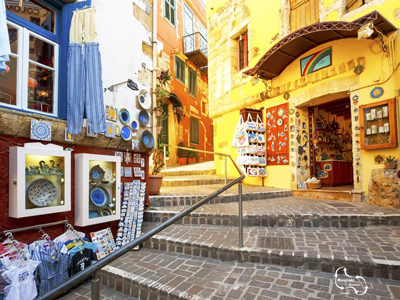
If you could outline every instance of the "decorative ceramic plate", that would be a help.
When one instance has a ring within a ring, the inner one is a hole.
[[[104,188],[99,186],[95,187],[93,187],[90,192],[90,199],[93,204],[98,207],[101,207],[105,205],[109,202],[109,198],[110,198],[108,191]]]
[[[269,111],[266,116],[268,119],[271,115],[271,113]]]
[[[143,132],[142,137],[142,141],[146,148],[150,149],[153,148],[154,144],[154,138],[150,131],[147,131],[147,130]]]
[[[127,126],[123,126],[121,129],[121,136],[123,139],[127,141],[131,139],[131,131],[129,127]]]
[[[149,96],[148,95],[146,90],[141,90],[138,97],[139,99],[139,103],[143,109],[149,109],[151,106],[151,100]]]
[[[44,207],[48,206],[54,202],[57,196],[57,188],[53,182],[44,178],[40,178],[42,179],[37,179],[32,182],[29,186],[27,190],[27,196],[30,202],[35,205],[40,207]]]
[[[147,126],[149,124],[150,120],[150,115],[146,112],[148,111],[142,110],[141,110],[139,114],[139,121],[142,126]]]
[[[130,120],[130,114],[128,110],[124,108],[122,108],[119,112],[119,118],[121,122],[121,123],[126,124],[128,124]]]
[[[293,112],[295,112],[293,108],[289,110],[289,112],[291,115],[295,113]]]
[[[277,121],[277,125],[280,126],[283,124],[283,120],[282,119],[278,119]]]
[[[93,211],[89,211],[89,219],[98,218],[99,216],[98,212],[94,210]]]
[[[30,138],[36,140],[52,141],[51,140],[51,129],[52,125],[50,122],[46,122],[34,120],[31,120],[31,127]]]
[[[135,120],[131,122],[131,127],[133,131],[137,131],[138,130],[138,126],[139,126],[137,121]]]
[[[284,110],[283,109],[279,109],[278,112],[278,116],[283,116],[284,112]]]
[[[89,174],[90,180],[93,183],[100,183],[103,179],[105,172],[100,166],[101,165],[97,165],[93,167],[92,167]]]
[[[300,113],[297,111],[296,113],[296,117],[299,118],[300,117]]]
[[[383,88],[381,87],[376,87],[373,89],[372,90],[370,94],[371,98],[376,99],[382,96],[384,92]]]
[[[108,216],[112,215],[112,214],[111,210],[107,209],[103,209],[101,212],[101,215],[104,216]]]

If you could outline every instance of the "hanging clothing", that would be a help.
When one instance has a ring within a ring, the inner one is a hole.
[[[81,133],[84,114],[86,112],[87,119],[88,133],[104,133],[106,130],[103,95],[102,72],[101,57],[98,43],[96,43],[97,35],[94,16],[95,12],[95,8],[90,8],[79,11],[75,11],[73,15],[70,30],[70,39],[67,74],[68,79],[67,86],[67,131],[71,134],[77,134]]]
[[[27,261],[17,266],[12,266],[1,274],[9,285],[5,287],[5,300],[32,300],[37,296],[37,292],[35,280],[33,274],[40,262],[34,261]]]
[[[77,134],[81,133],[82,126],[83,122],[84,108],[86,112],[88,131],[90,133],[102,133],[106,131],[103,93],[101,59],[98,43],[92,43],[90,44],[70,44],[69,49],[68,72],[67,95],[68,102],[67,113],[67,131],[71,134]]]
[[[0,0],[0,72],[5,71],[6,69],[6,64],[9,60],[9,54],[11,53],[7,23],[5,2],[4,0]]]
[[[97,34],[96,25],[94,17],[96,10],[95,8],[89,8],[79,11],[75,11],[72,18],[71,22],[70,33],[70,43],[83,43],[81,42],[90,43],[97,42]]]
[[[92,261],[96,259],[96,256],[93,250],[88,248],[78,252],[72,257],[71,264],[71,268],[72,274],[75,274],[83,270],[88,267],[92,264]]]
[[[39,294],[41,295],[49,291],[65,281],[69,278],[68,270],[70,263],[70,258],[68,254],[63,254],[59,254],[54,256],[50,256],[43,259],[37,269],[37,277],[39,281]]]

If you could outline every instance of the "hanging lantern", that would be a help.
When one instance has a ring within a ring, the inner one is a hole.
[[[39,91],[37,92],[38,96],[43,97],[48,97],[48,92],[47,92],[43,90],[41,91]]]
[[[5,72],[8,73],[10,72],[10,68],[7,64],[6,67],[6,68]]]
[[[36,88],[38,85],[38,84],[37,80],[31,77],[29,77],[28,80],[28,86],[32,88]]]

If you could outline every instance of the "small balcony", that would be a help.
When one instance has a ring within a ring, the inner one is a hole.
[[[200,32],[194,33],[183,37],[183,45],[184,53],[198,68],[202,69],[207,67],[208,63],[208,43],[206,38],[202,36]]]

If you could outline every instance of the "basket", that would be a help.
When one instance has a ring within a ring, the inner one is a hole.
[[[319,179],[318,183],[312,183],[306,182],[308,189],[317,189],[321,188],[321,182]]]

